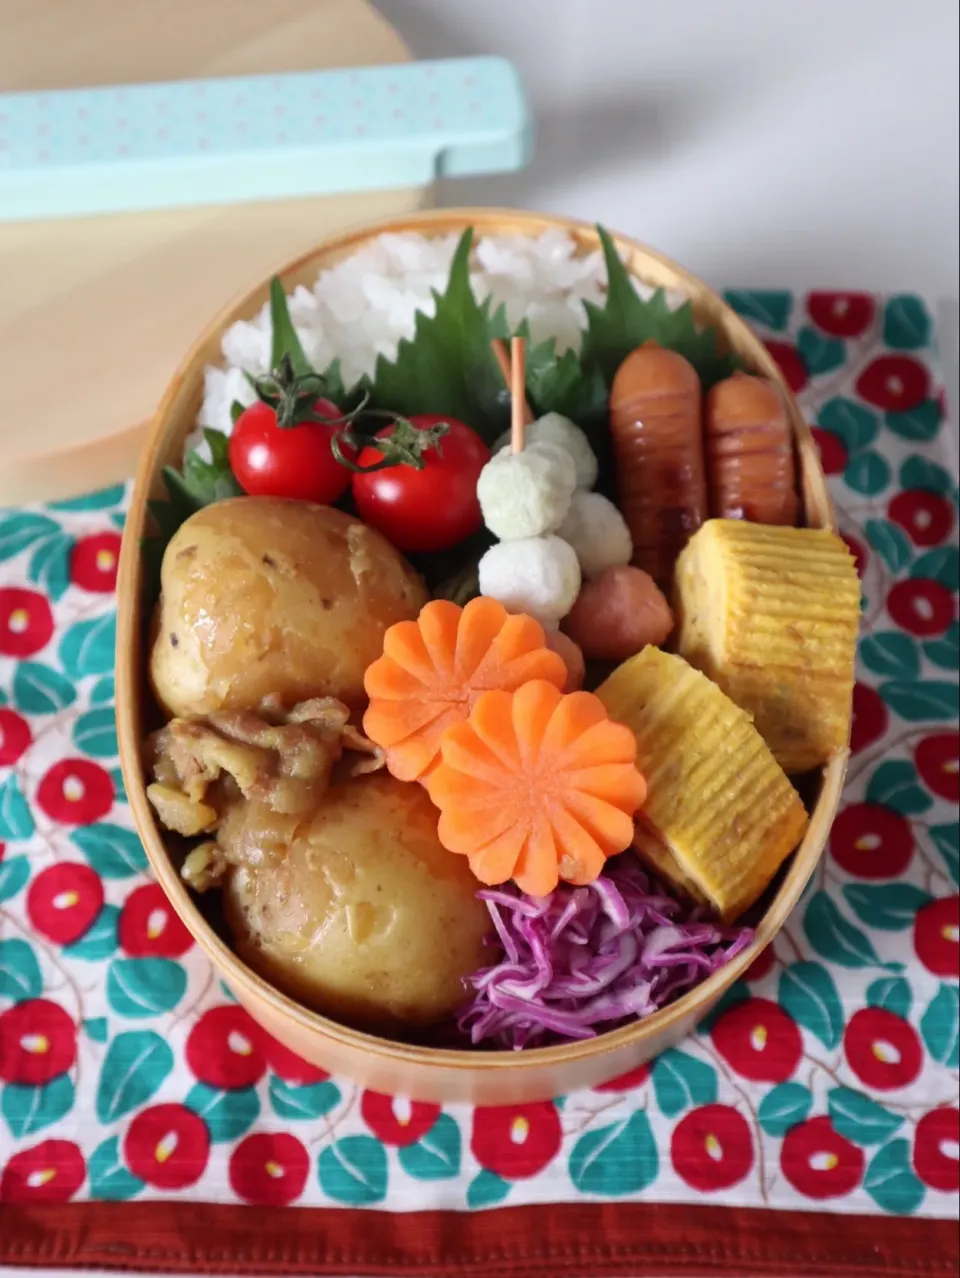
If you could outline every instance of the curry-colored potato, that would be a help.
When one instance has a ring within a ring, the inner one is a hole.
[[[486,906],[475,897],[478,886],[464,858],[446,852],[437,838],[438,815],[423,787],[381,773],[349,781],[329,792],[311,819],[297,823],[284,855],[271,857],[266,865],[234,868],[224,888],[225,913],[240,957],[272,984],[307,1006],[355,1028],[386,1034],[435,1025],[454,1013],[467,997],[461,978],[490,961],[482,940],[492,929]],[[228,852],[248,860],[257,840],[255,833],[242,828],[245,812],[241,807],[228,818],[218,837]]]
[[[157,701],[169,717],[258,707],[266,697],[277,697],[284,706],[317,696],[334,696],[356,709],[364,705],[363,676],[366,667],[381,654],[384,630],[397,621],[415,618],[427,597],[421,581],[404,559],[377,533],[341,511],[309,503],[268,498],[242,497],[212,504],[188,518],[171,540],[163,558],[160,601],[156,612],[149,672]]]

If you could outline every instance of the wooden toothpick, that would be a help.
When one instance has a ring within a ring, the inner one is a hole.
[[[512,428],[511,435],[512,443],[514,434],[513,417],[517,400],[517,394],[511,357],[506,344],[502,339],[494,339],[491,344],[493,352],[500,368],[504,382],[511,394],[511,418]],[[519,386],[519,398],[523,429],[533,422],[534,416],[525,395],[525,368],[522,368]],[[523,339],[513,339],[513,343],[519,342],[521,349],[521,360],[523,360]],[[520,451],[514,447],[512,451]],[[521,450],[523,444],[521,439]]]
[[[525,431],[529,410],[525,396],[525,343],[523,338],[513,337],[511,341],[511,351],[510,355],[511,369],[510,389],[511,393],[511,449],[513,453],[523,452]]]

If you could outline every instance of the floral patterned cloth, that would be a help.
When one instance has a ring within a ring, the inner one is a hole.
[[[646,1067],[596,1090],[543,1103],[474,1111],[373,1095],[306,1065],[266,1036],[231,999],[150,878],[122,790],[113,713],[114,580],[127,489],[121,486],[72,502],[0,514],[0,1199],[25,1202],[181,1196],[190,1200],[473,1209],[495,1204],[621,1197],[955,1217],[958,1210],[958,621],[957,478],[948,440],[927,308],[914,297],[738,292],[728,298],[762,332],[814,425],[846,538],[858,557],[865,594],[850,780],[826,856],[788,926],[696,1036]]]

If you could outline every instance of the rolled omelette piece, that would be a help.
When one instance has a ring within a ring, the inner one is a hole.
[[[718,684],[736,704],[751,715],[761,735],[786,773],[797,774],[813,769],[849,746],[856,647],[860,613],[860,584],[853,556],[840,537],[829,531],[757,525],[738,520],[707,520],[678,558],[675,576],[675,610],[677,614],[677,652]]]
[[[647,780],[649,794],[637,818],[634,849],[661,877],[697,901],[707,904],[725,921],[738,917],[759,897],[806,832],[808,817],[799,796],[747,715],[713,683],[678,656],[649,647],[620,666],[595,692],[612,718],[632,728],[637,740],[637,765]]]

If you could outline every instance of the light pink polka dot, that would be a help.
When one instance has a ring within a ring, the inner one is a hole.
[[[278,105],[273,108],[273,113],[275,117],[281,117],[285,115],[285,107]]]
[[[237,95],[234,100],[234,105],[239,107],[245,105],[246,99],[244,95]]]
[[[286,132],[282,131],[277,134],[275,139],[278,144],[282,144],[287,142],[288,136]]]
[[[399,86],[396,82],[391,82],[388,87],[388,92],[391,94],[395,94],[399,92]]]
[[[354,110],[359,110],[364,107],[364,103],[362,99],[355,99],[352,104]]]
[[[238,121],[235,127],[237,132],[244,132],[248,130],[248,125],[246,121],[240,120],[242,121]]]
[[[433,104],[440,100],[439,99],[439,95],[437,92],[433,92],[428,95],[427,102]]]
[[[80,106],[77,111],[77,117],[81,119],[85,119],[89,115],[87,108]]]
[[[323,127],[326,123],[326,117],[321,114],[314,116],[314,124],[319,127]]]
[[[117,125],[120,130],[126,130],[129,125],[129,121],[125,118],[118,118]]]
[[[476,82],[475,77],[471,75],[464,78],[463,83],[466,87],[471,87],[475,86]]]
[[[197,122],[204,122],[208,119],[206,111],[200,111],[195,114],[195,118]]]
[[[366,133],[366,129],[363,124],[356,126],[354,131],[356,135],[362,135]]]
[[[157,103],[156,110],[161,113],[166,113],[169,109],[169,105],[166,101],[162,100]]]
[[[120,144],[118,147],[118,154],[123,155],[128,155],[130,152],[130,147],[126,144]]]
[[[201,84],[197,84],[194,88],[194,92],[196,96],[201,97],[205,96],[205,87]]]
[[[439,129],[443,128],[443,121],[438,118],[432,121],[432,127],[435,129]]]
[[[318,89],[314,89],[311,93],[311,99],[319,101],[323,99],[324,95],[322,90]]]
[[[39,136],[45,136],[49,135],[50,129],[49,125],[45,123],[41,123],[38,127],[37,131]]]
[[[157,131],[157,137],[162,140],[168,138],[168,129],[164,127]]]
[[[205,150],[209,148],[209,143],[208,139],[204,138],[200,138],[198,141],[198,147]]]
[[[40,163],[45,163],[49,161],[50,156],[47,150],[44,149],[37,152],[37,158]]]
[[[79,134],[76,138],[76,143],[81,146],[87,146],[89,139],[86,134]]]
[[[395,108],[392,113],[393,117],[398,119],[403,117],[405,113],[402,108]]]

